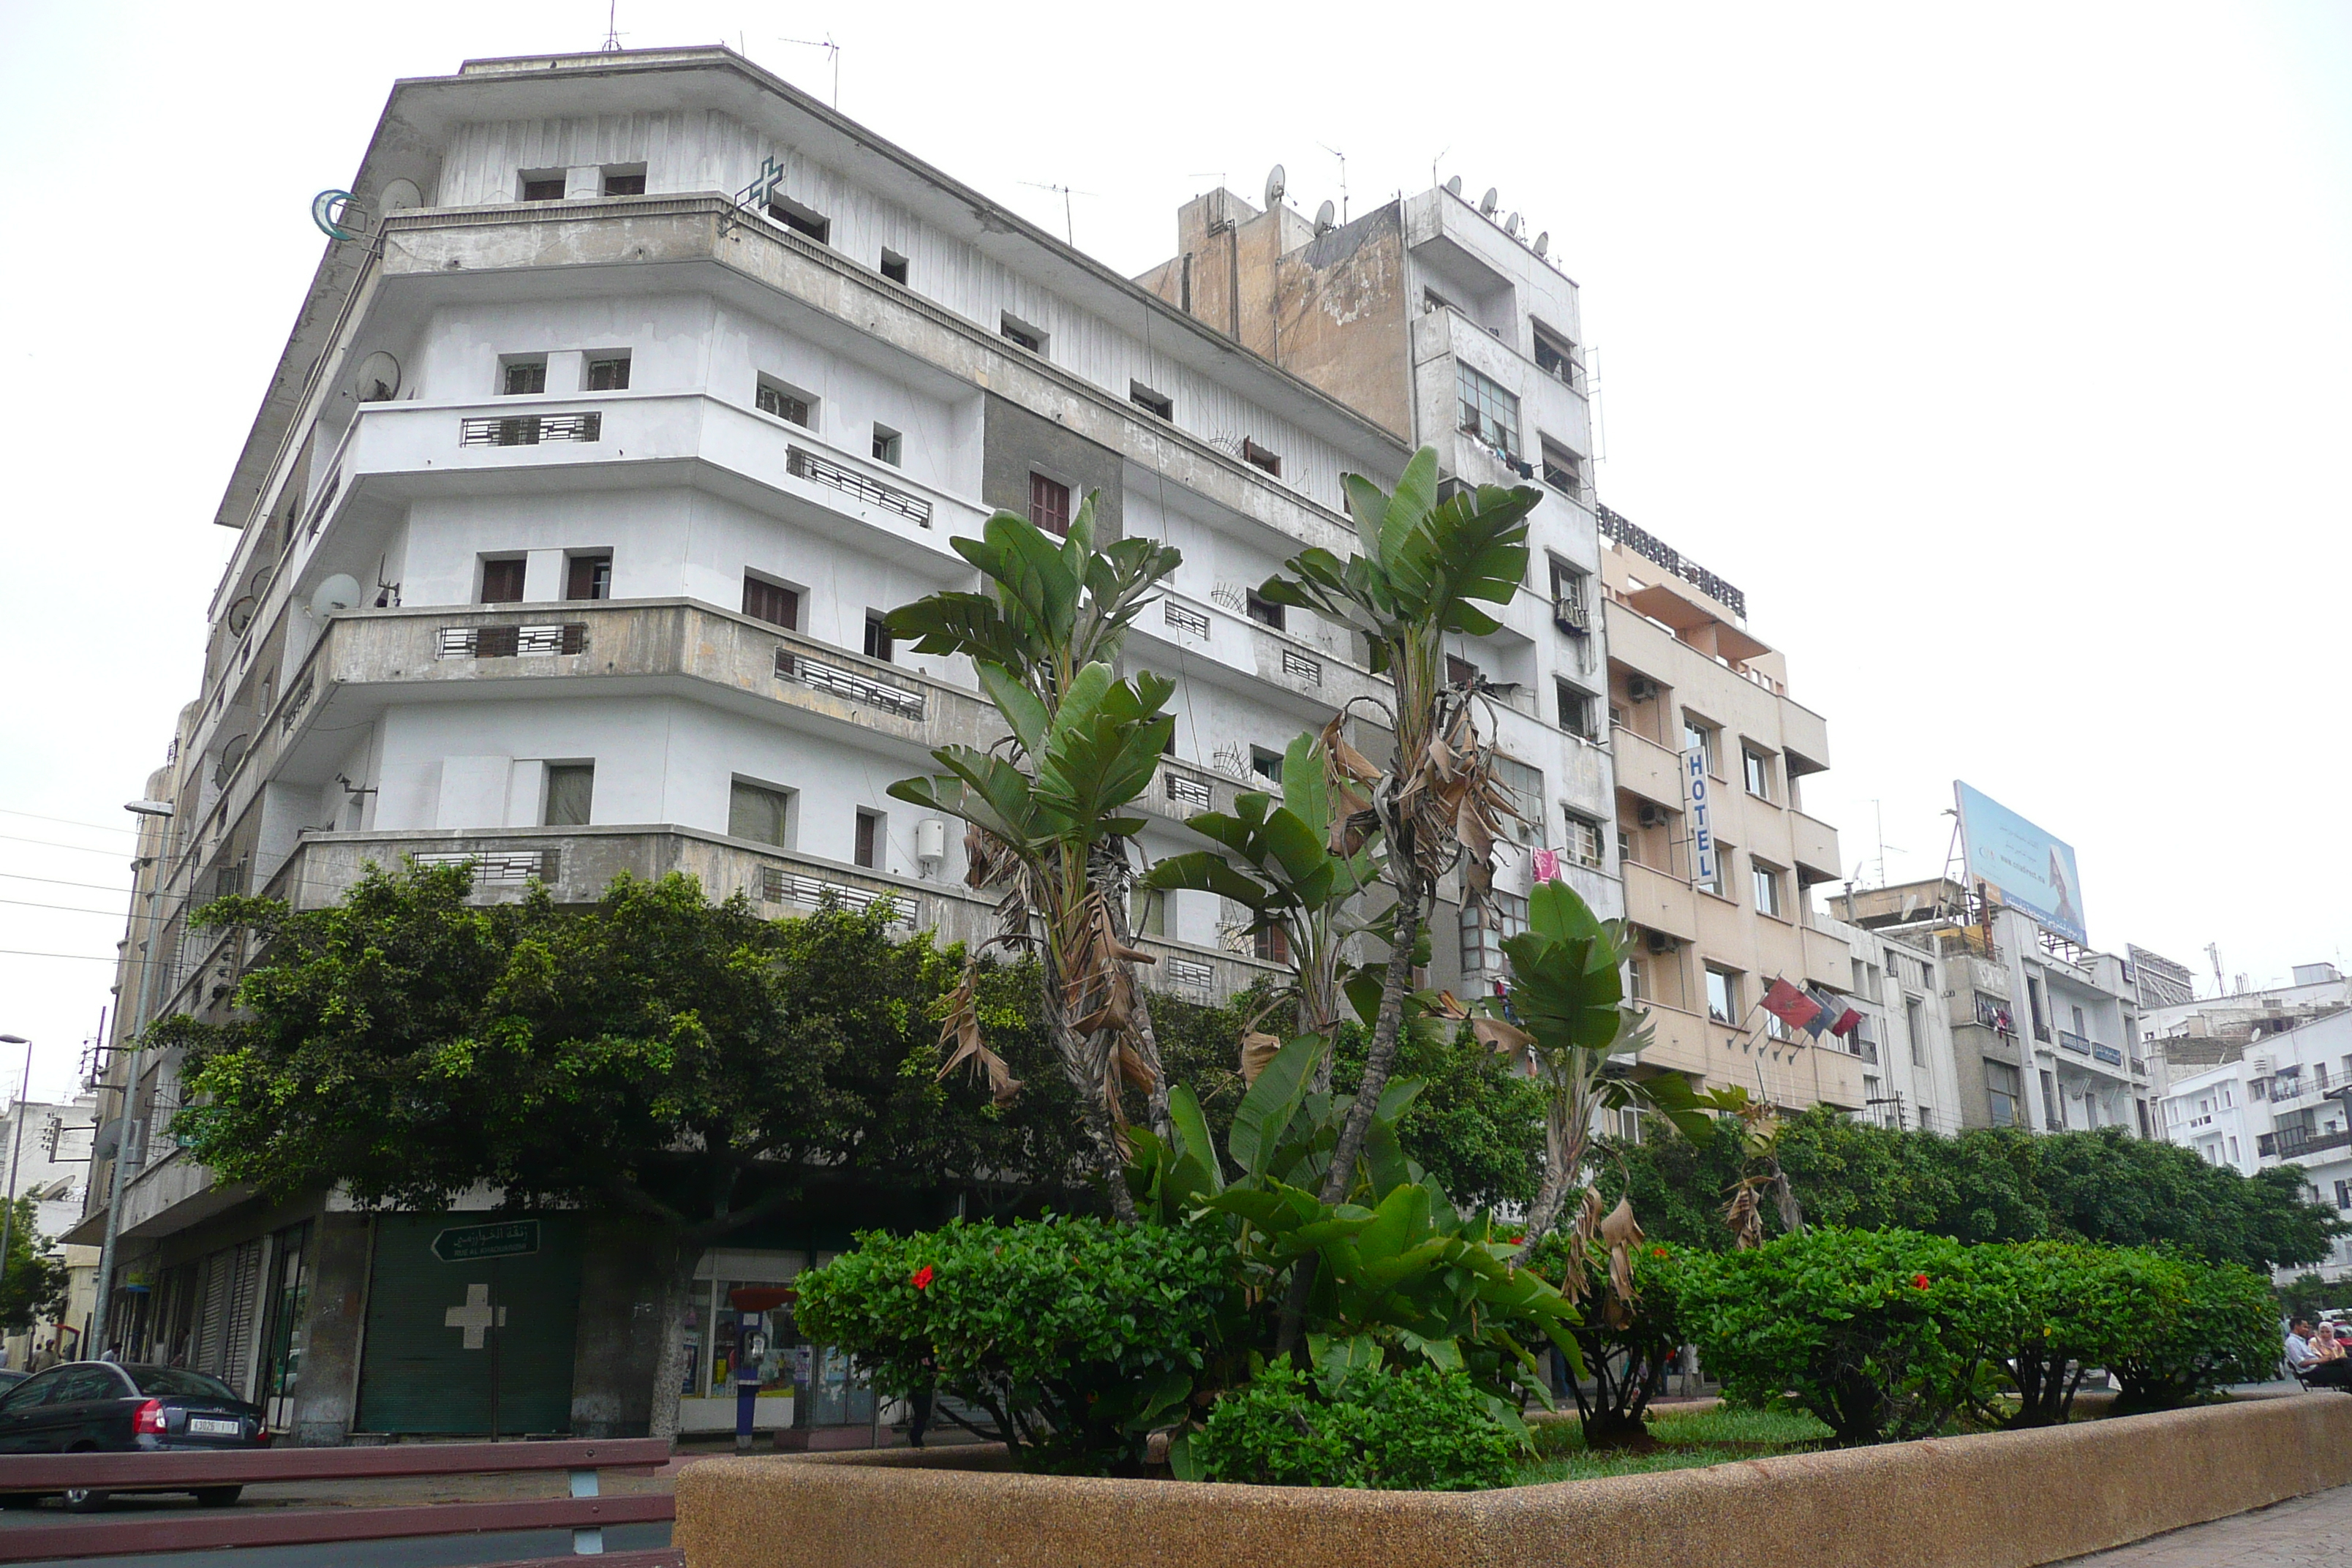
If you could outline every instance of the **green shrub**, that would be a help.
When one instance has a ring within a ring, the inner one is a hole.
[[[2015,1427],[2064,1425],[2071,1418],[2074,1397],[2089,1368],[2105,1366],[2127,1349],[2143,1325],[2145,1304],[2128,1283],[2137,1254],[2127,1249],[2040,1241],[1969,1247],[1965,1264],[1977,1293],[1978,1353],[1990,1367],[2004,1369],[2019,1397],[2013,1410],[1979,1400],[1979,1415]]]
[[[1216,1333],[1225,1293],[1230,1244],[1223,1234],[1153,1225],[1124,1226],[1088,1218],[1050,1217],[1010,1225],[953,1223],[937,1231],[904,1237],[862,1233],[857,1249],[800,1277],[795,1320],[810,1339],[846,1348],[886,1394],[901,1395],[925,1384],[985,1412],[1023,1469],[1097,1474],[1140,1467],[1147,1436],[1180,1416]]]
[[[1778,1238],[1756,1249],[1689,1258],[1678,1303],[1682,1322],[1730,1398],[1763,1406],[1787,1394],[1831,1428],[1838,1447],[1933,1434],[1977,1394],[1979,1346],[1992,1335],[1979,1320],[1984,1306],[1960,1243],[1902,1230],[1858,1231],[1820,1227]]]
[[[2230,1384],[2266,1380],[2274,1374],[2282,1354],[2273,1289],[2264,1277],[2237,1264],[2215,1265],[2147,1249],[2119,1249],[2113,1255],[2118,1289],[2128,1296],[2124,1340],[2105,1363],[2120,1382],[2116,1415],[2178,1408]]]
[[[1492,1415],[1486,1397],[1465,1376],[1422,1364],[1399,1372],[1380,1367],[1354,1373],[1328,1400],[1286,1363],[1276,1363],[1217,1403],[1202,1428],[1189,1437],[1187,1471],[1204,1479],[1272,1485],[1339,1486],[1386,1489],[1465,1490],[1507,1485],[1525,1449],[1524,1442]]]
[[[1582,1271],[1581,1321],[1569,1330],[1581,1353],[1586,1377],[1571,1380],[1584,1445],[1596,1450],[1638,1441],[1643,1434],[1647,1403],[1658,1393],[1685,1340],[1678,1308],[1683,1264],[1671,1247],[1648,1243],[1633,1247],[1631,1258],[1634,1299],[1630,1304],[1618,1301],[1610,1291],[1608,1249],[1594,1243],[1580,1244],[1570,1232],[1553,1231],[1523,1258],[1523,1265],[1549,1281],[1561,1281],[1564,1294],[1575,1270]]]

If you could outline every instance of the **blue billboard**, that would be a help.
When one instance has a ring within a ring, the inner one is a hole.
[[[1955,787],[1969,872],[1998,892],[2005,905],[2021,910],[2050,931],[2086,947],[2088,942],[2074,847],[1964,784],[1956,781]]]

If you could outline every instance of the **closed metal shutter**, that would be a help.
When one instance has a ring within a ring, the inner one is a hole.
[[[221,1377],[243,1397],[249,1397],[260,1291],[264,1242],[258,1238],[237,1246],[230,1261],[226,1354]]]
[[[578,1222],[572,1215],[539,1215],[540,1247],[534,1254],[456,1263],[444,1262],[432,1248],[440,1232],[509,1217],[478,1214],[386,1215],[378,1220],[355,1429],[371,1433],[479,1435],[496,1430],[504,1436],[568,1432],[581,1274]]]

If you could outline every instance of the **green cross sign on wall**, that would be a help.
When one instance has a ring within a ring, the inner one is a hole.
[[[438,1231],[430,1246],[434,1255],[443,1262],[452,1263],[536,1254],[541,1248],[541,1221],[530,1219],[449,1228]]]

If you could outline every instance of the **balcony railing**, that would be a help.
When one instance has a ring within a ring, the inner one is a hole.
[[[537,625],[448,626],[439,629],[436,652],[442,658],[488,658],[578,654],[587,651],[588,628],[585,623],[574,622]]]
[[[2276,1132],[2261,1134],[2258,1139],[2258,1152],[2263,1156],[2291,1160],[2330,1150],[2352,1146],[2352,1131],[2341,1130],[2319,1132],[2308,1132],[2296,1129],[2285,1129]]]
[[[862,500],[892,510],[927,529],[931,526],[932,506],[928,500],[870,478],[796,445],[788,447],[787,470],[792,476],[834,488]]]
[[[460,447],[530,446],[551,442],[598,442],[601,438],[602,412],[577,413],[461,419]]]
[[[793,680],[888,711],[905,719],[920,721],[926,715],[926,700],[923,692],[888,685],[856,672],[781,647],[775,652],[775,675],[778,679]]]

